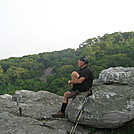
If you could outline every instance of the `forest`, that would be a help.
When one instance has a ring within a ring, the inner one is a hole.
[[[98,36],[99,37],[90,38],[80,44],[77,49],[66,49],[61,51],[47,52],[32,55],[28,55],[21,57],[11,57],[7,59],[0,60],[0,94],[13,94],[17,90],[29,90],[36,91],[43,90],[47,91],[52,92],[59,95],[63,95],[64,92],[70,89],[67,83],[71,76],[70,77],[71,72],[78,69],[77,64],[77,60],[82,56],[87,56],[89,59],[89,66],[94,74],[94,79],[97,79],[100,72],[104,69],[111,67],[121,66],[124,67],[134,67],[134,32],[126,32],[122,33],[120,32],[116,32],[111,34],[106,34],[102,37]],[[46,74],[47,70],[51,72]]]

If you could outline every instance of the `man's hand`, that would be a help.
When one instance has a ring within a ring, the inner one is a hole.
[[[68,82],[69,86],[73,87],[73,85],[70,80]]]

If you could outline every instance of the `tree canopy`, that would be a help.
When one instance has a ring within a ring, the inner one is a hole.
[[[79,45],[79,48],[75,49],[68,49],[60,51],[48,52],[41,53],[32,55],[29,55],[21,57],[12,57],[8,59],[6,59],[0,60],[0,94],[8,93],[12,94],[14,91],[22,89],[37,91],[40,90],[44,90],[52,92],[57,94],[62,95],[64,91],[68,90],[71,88],[67,85],[67,81],[71,78],[70,77],[71,72],[78,69],[77,64],[77,60],[82,56],[86,55],[89,59],[89,66],[93,72],[94,74],[94,79],[98,78],[99,73],[104,69],[111,67],[121,66],[126,67],[130,67],[134,66],[134,32],[125,32],[123,33],[119,32],[115,32],[117,33],[109,34],[105,34],[104,36],[100,37],[90,38],[88,39],[84,42]],[[44,74],[44,70],[48,68],[53,68],[52,73],[52,75],[48,75],[46,79],[42,80],[39,78]]]

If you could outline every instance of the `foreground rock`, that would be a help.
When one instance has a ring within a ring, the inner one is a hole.
[[[68,131],[70,131],[73,124],[67,119],[54,119],[50,118],[53,113],[58,111],[61,105],[61,97],[57,95],[44,91],[35,92],[22,90],[20,91],[16,91],[16,92],[13,96],[9,95],[1,95],[0,98],[0,134],[67,134]],[[79,126],[76,131],[76,134],[87,134],[89,130],[87,127]],[[20,114],[20,107],[21,109],[21,117]],[[17,102],[18,100],[18,106],[17,104],[16,100]]]
[[[93,95],[89,97],[88,101],[85,107],[84,112],[81,118],[80,123],[80,124],[84,124],[92,127],[99,128],[117,128],[123,125],[127,122],[133,119],[134,119],[134,89],[133,80],[134,72],[132,72],[133,68],[122,68],[118,67],[120,68],[112,68],[102,71],[102,74],[100,74],[100,80],[96,80],[96,84],[94,83],[96,86],[93,91]],[[72,101],[68,107],[67,114],[68,112],[68,117],[70,121],[74,122],[79,111],[82,105],[83,100],[84,100],[85,95],[84,93],[76,97],[76,99]],[[122,72],[122,70],[126,70],[127,75]],[[102,84],[104,83],[108,83],[108,85]],[[119,70],[116,72],[115,74],[115,70]],[[111,83],[113,85],[110,85],[110,81]],[[130,83],[129,79],[130,80],[132,81]],[[132,70],[129,72],[127,71]]]
[[[80,123],[80,124],[84,124],[92,127],[99,128],[117,128],[121,126],[125,123],[133,119],[134,119],[134,87],[125,86],[111,85],[101,85],[95,88],[95,90],[96,90],[93,95],[89,97],[88,101],[85,106],[84,112],[81,118]],[[80,94],[82,95],[77,96],[75,100],[72,101],[68,107],[68,118],[73,122],[74,122],[83,102],[85,94]]]

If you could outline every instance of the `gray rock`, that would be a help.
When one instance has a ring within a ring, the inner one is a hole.
[[[117,85],[101,85],[94,88],[93,95],[89,97],[87,102],[85,106],[84,112],[81,118],[79,123],[82,124],[87,125],[91,127],[100,128],[117,128],[121,126],[125,123],[133,119],[134,119],[134,88],[133,86],[129,86],[123,85],[125,86]],[[70,121],[74,122],[81,107],[85,96],[85,93],[81,93],[81,95],[77,96],[70,104],[68,107],[67,111],[68,117]]]
[[[50,67],[46,69],[45,69],[43,74],[41,74],[43,75],[38,78],[42,81],[46,81],[48,76],[53,76],[54,74],[53,69],[56,67]]]
[[[32,92],[34,91],[19,90],[21,91],[16,91],[14,95],[13,96],[9,95],[0,95],[0,134],[66,134],[70,131],[73,124],[66,118],[60,119],[55,119],[51,118],[52,114],[58,111],[61,106],[61,103],[62,97],[46,91]],[[78,126],[77,131],[76,129],[76,134],[88,134],[89,129],[88,127]],[[23,109],[22,110],[22,114],[20,117],[19,112],[19,108]],[[18,102],[20,104],[17,104],[17,100]]]
[[[103,85],[102,84],[104,83],[102,82],[98,79],[94,79],[93,82],[93,86]]]
[[[122,68],[124,67],[112,67],[110,68],[109,68],[105,70],[102,71],[99,76],[99,80],[104,83],[108,84],[113,83],[126,84],[130,84],[134,85],[134,67]]]
[[[40,119],[45,117],[46,118],[50,117],[52,113],[56,112],[60,109],[61,105],[61,103],[62,97],[46,91],[41,91],[35,92],[31,91],[19,90],[21,91],[16,91],[14,95],[13,94],[13,99],[15,98],[19,98],[19,106],[20,106],[22,110],[21,111],[23,116],[26,116],[35,118]]]

